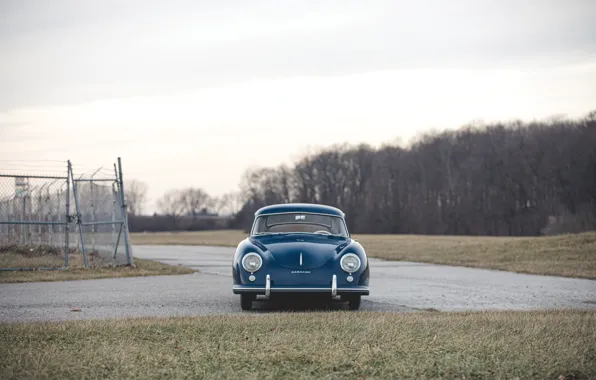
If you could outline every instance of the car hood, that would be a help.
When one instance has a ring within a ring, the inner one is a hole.
[[[349,239],[336,237],[322,236],[311,234],[285,234],[281,235],[269,235],[253,237],[253,243],[260,247],[261,249],[269,251],[277,263],[282,266],[291,269],[304,270],[313,269],[322,266],[330,260],[335,258],[341,251],[345,247],[349,244]]]

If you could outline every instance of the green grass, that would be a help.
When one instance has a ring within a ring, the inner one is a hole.
[[[194,273],[192,269],[180,266],[172,266],[149,260],[134,259],[134,267],[126,266],[112,266],[111,262],[96,254],[88,254],[89,269],[84,268],[82,255],[78,253],[70,253],[69,269],[20,271],[0,271],[0,283],[11,283],[45,281],[54,281],[77,280],[122,277],[185,274]],[[0,251],[0,267],[7,268],[29,268],[60,267],[64,265],[63,253],[52,250],[37,249],[32,251],[22,250]]]
[[[484,237],[450,236],[394,235],[356,235],[355,237],[365,248],[369,256],[389,260],[412,261],[503,270],[524,273],[539,274],[596,279],[596,232],[545,237]],[[148,244],[169,245],[174,244],[197,245],[235,246],[248,235],[237,230],[217,231],[166,233],[142,233],[132,234],[133,244]]]
[[[543,312],[419,313],[326,312],[310,313],[283,313],[250,315],[80,321],[45,323],[0,324],[0,334],[3,342],[0,346],[0,378],[55,379],[163,379],[201,378],[212,379],[384,379],[388,378],[421,379],[596,379],[596,313],[583,311],[551,311]]]

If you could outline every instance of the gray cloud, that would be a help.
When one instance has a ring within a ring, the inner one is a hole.
[[[326,2],[323,8],[319,2],[245,2],[146,1],[132,2],[111,1],[89,2],[59,0],[50,2],[43,0],[24,2],[16,0],[2,3],[0,9],[0,110],[29,106],[73,103],[105,98],[176,93],[248,79],[279,76],[336,75],[371,71],[428,67],[492,67],[530,65],[547,66],[596,54],[596,27],[591,17],[596,11],[596,3],[588,0],[561,1],[537,0],[520,1],[461,0],[450,2],[435,0],[414,1]]]

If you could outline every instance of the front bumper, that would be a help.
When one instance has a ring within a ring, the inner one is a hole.
[[[369,286],[363,286],[337,287],[336,275],[333,276],[331,287],[290,286],[271,286],[270,274],[266,276],[266,287],[249,285],[233,285],[233,294],[239,294],[248,293],[252,294],[263,295],[269,297],[271,293],[329,293],[332,297],[345,294],[352,294],[369,295]]]

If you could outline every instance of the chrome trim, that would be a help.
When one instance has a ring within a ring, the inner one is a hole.
[[[350,274],[351,274],[357,271],[361,268],[362,264],[362,262],[359,256],[353,253],[347,253],[343,255],[340,260],[340,265],[341,269]],[[358,267],[354,269],[351,271],[346,270],[343,265],[343,261],[347,256],[352,256],[357,258],[358,262]]]
[[[334,274],[332,278],[331,295],[333,297],[335,297],[337,294],[337,276]]]
[[[242,257],[241,264],[244,270],[252,274],[252,273],[256,272],[261,268],[263,264],[263,260],[261,256],[258,253],[254,252],[248,252]],[[260,260],[260,264],[258,268],[254,270],[247,269],[245,265],[245,261],[248,256],[257,256]]]
[[[280,287],[276,288],[274,287],[269,289],[270,293],[287,292],[302,292],[306,293],[311,292],[323,293],[327,292],[331,293],[331,288],[327,287]],[[238,294],[246,292],[247,293],[255,293],[266,294],[266,288],[262,287],[248,286],[238,285],[234,285],[232,290]],[[369,286],[354,286],[356,287],[337,288],[337,293],[354,293],[369,294]]]
[[[265,216],[275,215],[292,214],[305,214],[320,215],[338,217],[342,218],[345,217],[345,212],[343,216],[327,213],[314,212],[302,211],[289,211],[287,212],[268,213],[259,215],[256,217]]]
[[[268,297],[270,296],[271,289],[270,282],[270,276],[271,275],[267,274],[266,279],[265,296]]]

